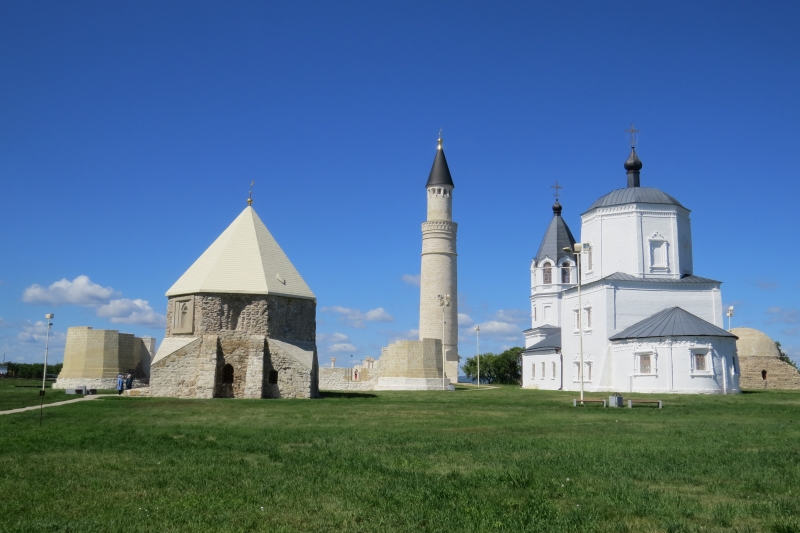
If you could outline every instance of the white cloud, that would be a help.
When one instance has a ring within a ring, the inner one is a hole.
[[[23,301],[27,303],[56,305],[67,304],[72,304],[84,306],[93,306],[101,304],[119,294],[110,287],[103,287],[91,281],[88,276],[81,275],[70,281],[65,278],[52,284],[46,288],[36,284],[26,288],[23,294]]]
[[[139,299],[133,300],[124,298],[112,300],[107,304],[98,307],[97,311],[97,315],[101,317],[109,318],[112,323],[133,324],[158,328],[165,327],[166,316],[156,312],[147,301]]]
[[[339,315],[340,319],[348,323],[351,327],[358,328],[365,328],[364,322],[390,322],[395,321],[393,317],[381,307],[370,310],[364,313],[356,309],[347,308],[340,306],[333,306],[331,307],[325,307],[320,310],[323,312],[331,312]]]
[[[22,326],[22,330],[18,333],[17,338],[20,342],[27,343],[41,343],[43,347],[47,338],[47,323],[43,321],[32,322],[28,321]],[[65,334],[51,329],[49,337],[50,347],[63,345],[65,341]]]
[[[419,340],[419,329],[411,329],[403,332],[383,332],[381,333],[389,335],[388,343],[391,344],[400,340]]]
[[[357,347],[352,344],[348,343],[339,343],[331,345],[328,349],[328,352],[335,353],[349,352],[353,352],[357,351]]]
[[[316,335],[317,342],[335,342],[333,343],[349,342],[349,336],[336,332],[330,334],[320,333]]]
[[[409,274],[405,274],[401,276],[401,280],[405,283],[413,286],[420,287],[420,278],[421,280],[420,274],[413,275]]]
[[[509,310],[498,310],[495,314],[494,320],[501,322],[517,324],[529,322],[530,318],[529,312],[517,309],[513,309]]]
[[[471,327],[475,324],[473,319],[467,314],[462,313],[458,313],[458,324],[460,328],[467,328]]]
[[[771,307],[766,310],[766,314],[770,317],[767,323],[800,324],[800,311],[796,308]]]

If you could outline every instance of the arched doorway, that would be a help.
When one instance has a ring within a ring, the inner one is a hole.
[[[226,364],[222,369],[220,386],[219,391],[219,397],[224,398],[233,398],[234,396],[233,386],[234,380],[234,367],[230,364]]]

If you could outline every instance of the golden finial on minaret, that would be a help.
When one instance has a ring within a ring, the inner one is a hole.
[[[442,128],[440,128],[438,139],[438,149],[441,149],[442,147]]]
[[[247,199],[248,206],[252,206],[252,188],[254,184],[254,179],[251,183],[250,187],[249,196],[248,201]]]

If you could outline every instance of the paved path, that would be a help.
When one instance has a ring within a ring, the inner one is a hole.
[[[100,394],[96,395],[88,395],[76,399],[50,403],[42,405],[45,408],[63,405],[92,400],[97,398],[109,396],[117,396],[114,394]],[[40,406],[29,406],[29,407],[0,411],[0,415],[5,415],[40,409]]]

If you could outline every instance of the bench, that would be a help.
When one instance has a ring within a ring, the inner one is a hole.
[[[577,399],[573,399],[573,406],[576,407],[578,406],[578,403],[584,404],[589,403],[602,403],[603,407],[607,407],[607,402],[605,399],[593,400],[587,399],[581,400]]]
[[[633,408],[633,403],[646,404],[657,404],[659,409],[663,408],[663,402],[660,400],[655,400],[635,399],[628,399],[628,407]]]

